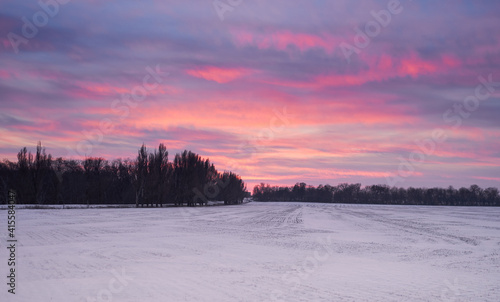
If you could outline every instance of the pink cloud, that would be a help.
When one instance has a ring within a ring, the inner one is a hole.
[[[214,81],[218,83],[226,83],[242,77],[251,72],[245,69],[239,68],[221,68],[213,66],[208,67],[198,68],[187,70],[186,73],[192,76],[205,79],[205,80]]]

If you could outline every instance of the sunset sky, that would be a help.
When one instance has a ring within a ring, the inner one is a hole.
[[[73,157],[100,156],[108,159],[134,157],[143,142],[151,149],[164,142],[172,159],[175,153],[188,149],[210,159],[220,171],[227,169],[240,174],[250,190],[259,182],[291,186],[297,182],[335,185],[341,182],[404,186],[500,186],[500,83],[500,1],[394,1],[312,0],[296,1],[230,0],[212,1],[42,1],[50,4],[43,8],[34,0],[2,1],[0,12],[0,157],[14,161],[20,148],[26,146],[32,151],[39,140],[53,156]]]

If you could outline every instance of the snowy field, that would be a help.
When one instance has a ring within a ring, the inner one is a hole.
[[[281,203],[252,203],[234,206],[183,208],[54,209],[45,210],[19,209],[16,216],[18,245],[16,252],[16,296],[7,293],[6,211],[0,211],[2,246],[0,252],[1,286],[0,301],[81,301],[379,301],[500,301],[500,208],[428,207],[406,206],[351,205]]]

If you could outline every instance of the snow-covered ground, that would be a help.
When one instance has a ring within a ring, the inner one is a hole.
[[[223,301],[500,301],[500,208],[431,207],[284,203],[252,203],[242,205],[214,207],[180,208],[50,209],[43,210],[19,209],[16,216],[18,245],[16,251],[16,295],[7,294],[7,267],[8,251],[5,247],[7,211],[0,211],[2,246],[0,251],[1,301]]]

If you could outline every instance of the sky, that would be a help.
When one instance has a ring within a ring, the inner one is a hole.
[[[164,142],[172,159],[175,153],[188,149],[210,159],[220,171],[230,170],[240,175],[250,189],[260,181],[274,185],[359,183],[363,185],[382,184],[393,186],[500,186],[500,1],[439,1],[299,0],[133,1],[24,0],[0,1],[0,157],[15,161],[17,152],[25,146],[33,151],[39,140],[53,156],[82,159],[87,156],[113,158],[135,158],[143,142],[150,150]]]

